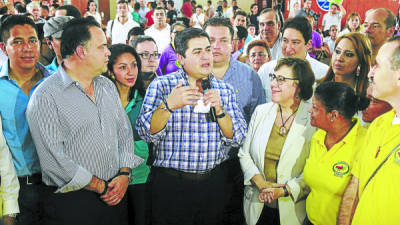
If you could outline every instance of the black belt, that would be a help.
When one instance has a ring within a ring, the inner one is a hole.
[[[217,167],[205,173],[191,173],[185,172],[170,168],[158,167],[154,167],[152,168],[158,172],[167,174],[175,177],[179,177],[184,179],[196,181],[202,181],[207,179],[213,175],[215,171],[220,167],[218,165]]]
[[[34,174],[26,176],[19,176],[18,178],[20,185],[27,184],[25,185],[40,184],[42,183],[42,177],[41,173],[37,173],[35,174]]]

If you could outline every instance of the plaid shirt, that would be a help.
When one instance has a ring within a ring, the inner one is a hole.
[[[183,81],[183,86],[189,86],[188,78],[184,71],[181,69],[176,72],[165,76],[158,77],[149,85],[136,126],[138,132],[142,139],[155,144],[155,157],[154,166],[173,168],[181,171],[195,173],[204,173],[211,170],[228,158],[228,154],[230,147],[239,147],[244,139],[247,129],[246,122],[239,107],[234,89],[230,85],[215,78],[211,75],[210,77],[212,89],[218,91],[221,97],[222,105],[232,119],[233,125],[233,138],[229,139],[223,135],[217,122],[213,122],[207,118],[207,114],[194,112],[194,107],[189,105],[183,107],[174,111],[163,129],[155,134],[151,134],[150,129],[150,124],[153,113],[161,103],[166,100],[174,87],[178,85],[179,81]]]

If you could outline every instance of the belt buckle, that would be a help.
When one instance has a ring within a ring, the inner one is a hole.
[[[28,185],[32,185],[33,184],[30,180],[30,176],[26,176],[26,184]]]

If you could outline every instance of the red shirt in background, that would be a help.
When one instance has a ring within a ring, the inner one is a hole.
[[[149,27],[153,25],[154,23],[154,21],[152,17],[153,13],[153,10],[150,10],[150,11],[146,13],[145,17],[147,22],[146,25],[146,27]]]
[[[191,18],[191,17],[193,13],[192,8],[191,1],[189,1],[185,2],[182,6],[182,8],[183,14],[184,14],[186,18]]]

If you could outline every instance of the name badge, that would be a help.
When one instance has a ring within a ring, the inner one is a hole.
[[[350,169],[350,167],[348,163],[343,161],[341,161],[336,163],[335,163],[332,168],[333,171],[335,176],[339,177],[343,177],[345,175],[349,173]]]
[[[400,150],[399,150],[397,151],[396,151],[394,155],[395,161],[399,166],[400,164]]]

